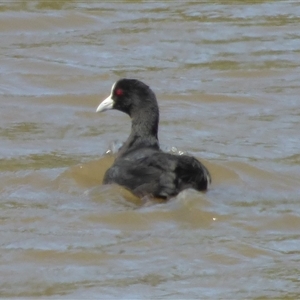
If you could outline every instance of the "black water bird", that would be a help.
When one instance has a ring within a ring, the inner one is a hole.
[[[131,133],[127,140],[120,149],[112,166],[106,172],[103,181],[104,184],[110,184],[114,183],[122,186],[128,189],[139,197],[150,196],[167,199],[176,195],[183,190],[190,188],[200,191],[206,190],[211,180],[209,172],[203,164],[193,157],[186,155],[176,155],[164,152],[160,149],[158,137],[159,110],[155,94],[147,85],[140,81],[135,79],[121,79],[113,84],[110,95],[99,105],[96,111],[101,112],[111,109],[115,109],[123,112],[129,115],[132,120]]]

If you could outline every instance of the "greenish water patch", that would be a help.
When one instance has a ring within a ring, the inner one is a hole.
[[[217,60],[219,61],[215,61],[207,63],[189,63],[185,64],[185,67],[188,68],[207,68],[213,70],[235,70],[240,69],[240,63],[236,62],[238,61],[224,60]]]
[[[0,159],[0,171],[16,171],[30,169],[32,170],[60,168],[72,166],[77,164],[83,161],[83,157],[80,155],[76,156],[72,155],[72,156],[56,152],[50,152],[52,153],[40,154],[33,154],[25,156],[11,158],[9,159]]]
[[[66,7],[67,4],[75,3],[77,2],[72,0],[68,0],[52,1],[53,0],[45,1],[40,1],[42,0],[37,1],[23,0],[24,1],[21,0],[17,1],[3,1],[0,5],[0,11],[14,10],[17,11],[28,11],[36,9],[41,10],[60,10]]]
[[[300,154],[297,154],[293,155],[286,157],[282,159],[278,159],[279,162],[283,162],[282,161],[288,164],[295,165],[300,165]]]
[[[14,139],[20,137],[24,138],[24,133],[28,134],[39,134],[45,132],[43,131],[45,130],[41,129],[40,124],[32,122],[22,122],[18,123],[14,123],[9,126],[4,128],[0,126],[0,136],[3,137],[10,139]]]

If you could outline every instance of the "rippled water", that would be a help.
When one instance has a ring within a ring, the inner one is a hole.
[[[0,296],[7,297],[150,299],[208,299],[227,298],[235,299],[300,298],[300,188],[299,184],[300,174],[300,85],[300,2],[286,1],[143,2],[139,1],[108,2],[86,1],[9,1],[0,3],[0,140],[0,228],[1,232],[0,255]],[[135,77],[145,82],[153,88],[159,100],[161,115],[159,139],[164,149],[176,147],[201,159],[211,171],[214,182],[208,192],[185,191],[167,203],[143,203],[119,187],[101,186],[102,175],[112,162],[112,156],[104,154],[113,142],[125,140],[130,130],[130,120],[126,115],[113,111],[96,115],[95,110],[100,101],[109,94],[111,86],[119,77]]]

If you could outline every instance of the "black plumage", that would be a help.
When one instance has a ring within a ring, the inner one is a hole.
[[[210,174],[203,164],[193,157],[185,155],[176,155],[164,152],[160,149],[157,135],[158,131],[159,115],[159,111],[157,101],[154,92],[145,84],[135,79],[121,79],[112,86],[111,95],[102,102],[97,108],[97,112],[104,111],[110,109],[117,109],[129,115],[132,120],[131,134],[119,151],[112,167],[106,171],[103,182],[105,184],[116,183],[130,190],[136,195],[140,197],[148,196],[148,195],[161,198],[169,198],[176,195],[181,191],[188,188],[192,188],[199,191],[206,190],[211,180]]]

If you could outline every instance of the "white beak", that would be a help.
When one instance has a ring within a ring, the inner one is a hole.
[[[96,112],[101,112],[112,109],[113,107],[114,102],[110,94],[106,99],[102,101],[98,107],[97,106]]]

